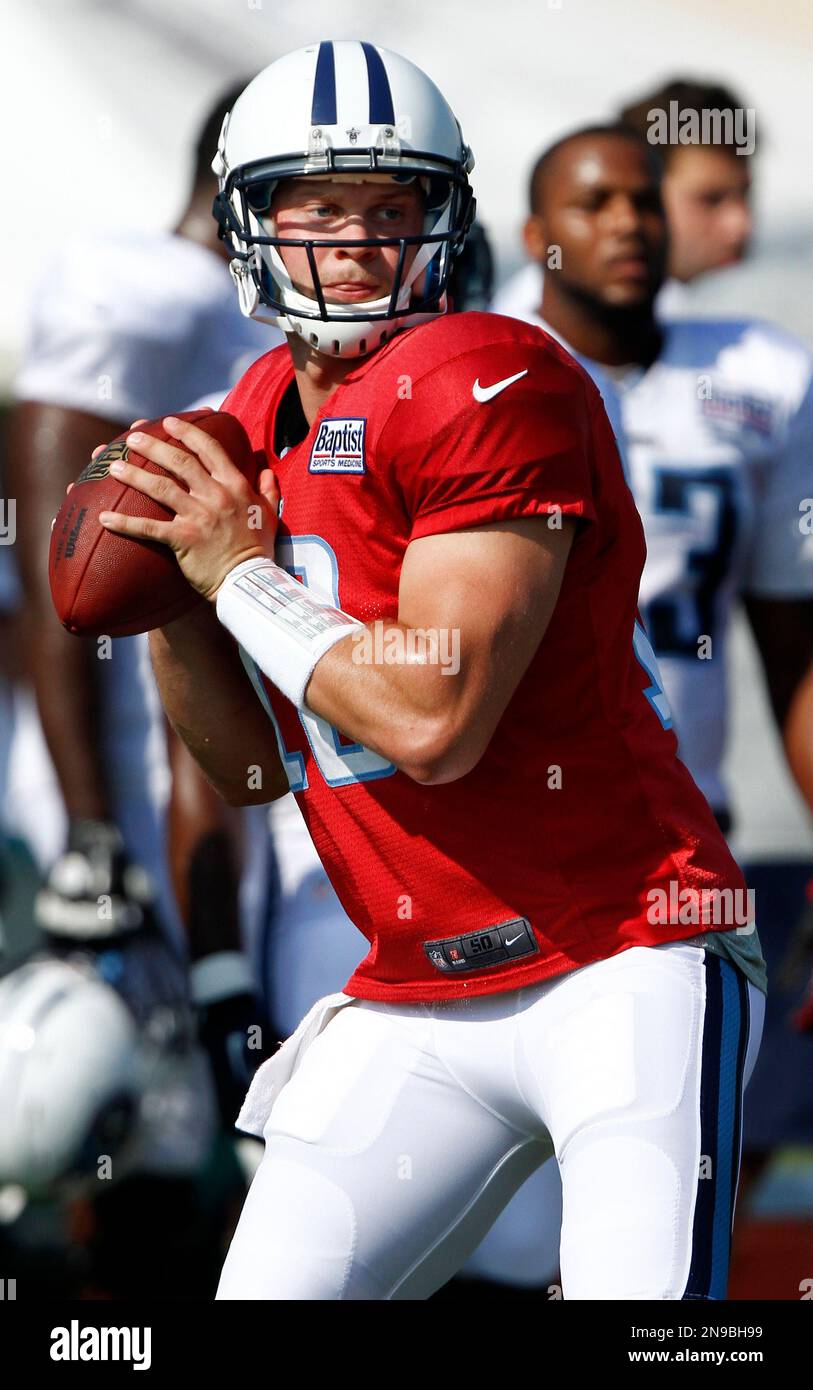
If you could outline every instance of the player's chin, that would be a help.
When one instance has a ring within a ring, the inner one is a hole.
[[[703,269],[714,270],[729,268],[741,264],[746,257],[748,249],[747,245],[744,245],[722,252],[714,262]]]
[[[358,305],[363,306],[365,302],[377,301],[388,296],[391,292],[389,287],[382,285],[377,285],[373,288],[365,287],[359,290],[347,291],[332,287],[322,286],[322,292],[325,304],[347,307]],[[299,293],[313,301],[314,311],[318,313],[318,298],[311,288],[294,285]]]
[[[652,302],[655,292],[652,282],[648,279],[636,278],[620,278],[605,286],[603,296],[604,303],[613,308],[632,308],[643,307]]]
[[[382,287],[365,288],[354,291],[329,288],[325,293],[325,302],[335,304],[361,304],[378,300],[386,296],[390,291]]]

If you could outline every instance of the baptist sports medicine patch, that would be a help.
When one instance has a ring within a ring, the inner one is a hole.
[[[359,417],[345,418],[326,418],[320,423],[310,456],[308,468],[311,473],[362,473],[366,472],[365,459],[365,441],[366,419]]]

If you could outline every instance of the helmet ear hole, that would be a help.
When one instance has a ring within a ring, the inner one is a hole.
[[[425,187],[425,199],[424,204],[426,216],[436,218],[451,200],[453,189],[453,184],[448,178],[438,175],[431,175],[422,179],[422,183]]]
[[[269,180],[247,185],[246,191],[246,201],[251,211],[256,215],[267,214],[270,208],[277,180]]]

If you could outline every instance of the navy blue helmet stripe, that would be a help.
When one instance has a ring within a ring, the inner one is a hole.
[[[335,125],[337,121],[337,105],[334,49],[331,41],[320,42],[316,66],[311,113],[311,125]]]
[[[748,1004],[746,984],[736,967],[707,951],[705,959],[706,989],[700,1104],[701,1136],[700,1153],[710,1163],[710,1174],[698,1180],[692,1238],[692,1261],[683,1299],[725,1299],[740,1147],[742,1079],[748,1027]]]
[[[374,45],[365,42],[361,44],[366,59],[369,91],[369,124],[385,124],[394,125],[395,117],[392,94],[385,67],[380,55]]]

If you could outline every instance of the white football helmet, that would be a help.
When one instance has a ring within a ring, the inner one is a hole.
[[[170,1000],[176,986],[170,977],[163,991],[150,982],[150,941],[140,953],[131,942],[128,957],[120,963],[126,974],[127,996],[108,981],[113,965],[80,953],[64,959],[42,953],[29,958],[0,979],[0,1184],[15,1184],[32,1193],[79,1187],[96,1178],[99,1156],[110,1155],[117,1179],[132,1172],[180,1175],[198,1172],[208,1153],[217,1125],[215,1093],[208,1062],[196,1039],[188,1003]],[[153,950],[152,970],[165,968],[166,955]]]
[[[23,963],[0,981],[0,1183],[14,1183],[35,1191],[91,1165],[99,1153],[118,1154],[131,1130],[138,1104],[137,1022],[113,988],[62,960],[40,959]]]
[[[220,180],[214,210],[222,235],[233,257],[230,265],[243,313],[302,336],[316,351],[351,358],[375,350],[395,332],[446,312],[446,289],[453,260],[461,250],[476,207],[467,176],[475,164],[455,116],[435,84],[416,66],[398,55],[368,43],[347,41],[317,43],[282,57],[257,75],[226,117],[212,168]],[[422,235],[360,240],[282,239],[268,212],[277,182],[285,177],[365,175],[390,175],[397,183],[420,179],[426,216]],[[399,246],[399,258],[391,293],[385,298],[352,304],[326,303],[316,266],[313,246]],[[281,245],[306,248],[314,289],[314,298],[295,289],[278,249]],[[419,247],[405,275],[407,246]]]

